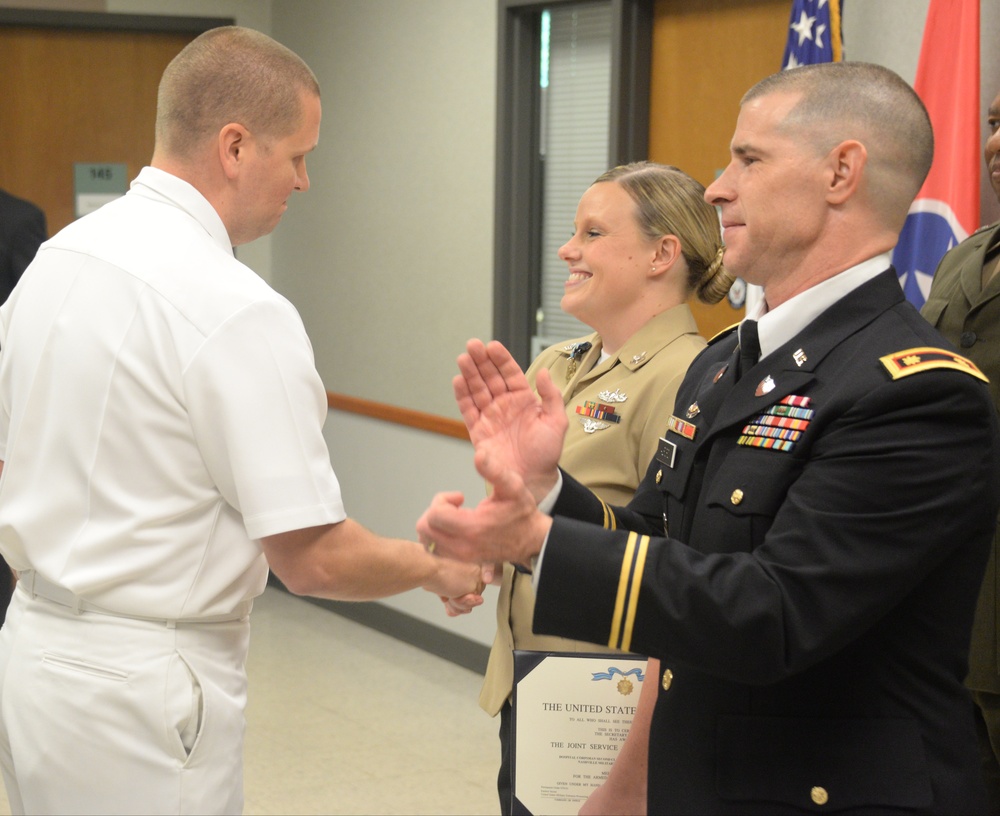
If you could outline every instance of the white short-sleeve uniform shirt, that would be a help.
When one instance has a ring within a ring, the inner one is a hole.
[[[0,458],[5,463],[0,488],[0,550],[14,569],[32,569],[90,602],[118,613],[176,619],[228,613],[263,590],[268,570],[258,539],[272,534],[344,520],[345,511],[322,432],[328,403],[302,322],[294,307],[234,257],[225,227],[211,205],[189,184],[164,172],[145,167],[124,196],[71,225],[45,244],[0,313]]]

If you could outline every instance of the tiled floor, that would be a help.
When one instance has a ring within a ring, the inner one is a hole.
[[[245,762],[245,814],[499,814],[495,783],[499,752],[495,722],[477,707],[481,676],[270,586],[256,602],[252,615],[252,637],[249,664],[250,687]],[[11,814],[0,784],[0,814]]]
[[[246,751],[245,814],[499,814],[495,780],[499,760],[498,723],[477,707],[481,676],[276,589],[268,588],[254,606],[249,665],[250,697]]]

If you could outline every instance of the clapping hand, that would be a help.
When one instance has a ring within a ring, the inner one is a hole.
[[[477,464],[482,474],[493,486],[491,493],[473,508],[463,507],[464,498],[460,492],[438,493],[417,524],[419,539],[437,553],[459,560],[481,564],[507,562],[527,565],[540,550],[551,525],[551,519],[538,510],[536,501],[518,473],[509,470],[496,468],[489,456],[477,454]]]
[[[517,363],[503,345],[495,341],[485,345],[480,340],[470,340],[466,352],[457,359],[461,374],[452,381],[457,401],[474,446],[477,470],[492,484],[492,479],[484,470],[484,462],[489,461],[491,473],[509,470],[518,474],[538,502],[555,486],[557,479],[557,464],[561,454],[567,423],[562,396],[545,369],[539,372],[535,394]]]

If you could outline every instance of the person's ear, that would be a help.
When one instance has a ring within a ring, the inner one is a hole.
[[[224,172],[227,178],[232,179],[238,175],[243,162],[248,145],[250,133],[244,126],[237,123],[228,123],[219,131],[218,140],[219,157]]]
[[[861,142],[854,140],[846,140],[833,148],[827,156],[829,168],[829,185],[827,191],[827,201],[832,204],[841,204],[848,200],[859,188],[867,162],[867,150]]]
[[[680,241],[675,235],[665,235],[659,240],[656,254],[654,258],[650,274],[651,277],[661,274],[671,269],[676,262],[678,258],[682,256],[682,250]]]

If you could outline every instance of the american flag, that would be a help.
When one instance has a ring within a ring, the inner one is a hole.
[[[808,64],[837,61],[842,59],[842,40],[840,20],[840,0],[793,0],[790,18],[788,38],[782,62],[782,68],[786,69]]]

